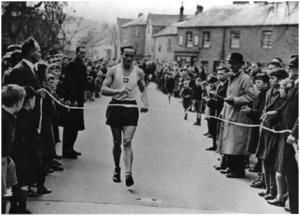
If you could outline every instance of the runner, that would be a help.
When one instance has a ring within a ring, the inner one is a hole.
[[[112,96],[112,100],[108,106],[106,115],[107,119],[106,124],[110,125],[113,137],[113,154],[115,166],[113,177],[113,182],[121,182],[120,171],[121,173],[120,162],[122,138],[123,136],[123,144],[124,152],[123,156],[125,167],[125,180],[128,187],[134,184],[132,173],[133,154],[131,144],[137,125],[139,116],[139,112],[136,101],[137,91],[138,87],[141,93],[141,98],[144,106],[141,110],[141,112],[148,112],[148,103],[143,70],[133,65],[134,56],[136,52],[134,48],[130,46],[126,46],[121,48],[122,63],[110,68],[104,81],[102,91],[103,96]]]

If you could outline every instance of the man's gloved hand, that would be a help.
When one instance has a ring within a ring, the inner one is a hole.
[[[65,103],[65,105],[70,106],[71,105],[71,101],[70,100],[66,100]]]
[[[46,89],[42,88],[41,88],[36,91],[37,93],[41,98],[45,98],[47,93]]]
[[[148,108],[142,107],[140,110],[141,113],[145,113],[148,112]]]
[[[227,97],[223,100],[230,105],[234,105],[234,99],[231,97]]]

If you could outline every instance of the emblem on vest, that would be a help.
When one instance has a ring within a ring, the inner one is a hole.
[[[129,82],[129,78],[125,77],[124,76],[123,81],[124,83],[128,83]]]

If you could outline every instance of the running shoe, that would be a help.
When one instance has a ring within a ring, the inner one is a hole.
[[[121,169],[122,168],[119,167],[115,168],[113,176],[113,181],[119,183],[121,182],[120,171],[121,173]]]
[[[129,187],[133,185],[134,183],[133,179],[131,174],[129,174],[125,176],[126,182],[125,182],[127,187]]]

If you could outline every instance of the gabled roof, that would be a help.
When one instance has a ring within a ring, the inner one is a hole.
[[[181,25],[181,27],[203,27],[226,26],[249,26],[272,25],[289,25],[298,24],[298,2],[278,2],[274,3],[270,3],[266,5],[247,5],[239,6],[231,5],[226,7],[218,8],[213,8],[209,10],[203,12],[199,14],[195,17]]]
[[[151,14],[151,12],[148,16],[148,19],[150,19],[153,26],[167,26],[173,23],[178,22],[179,17],[178,13],[177,15],[159,14]]]
[[[134,19],[131,21],[121,26],[124,27],[139,25],[146,25],[147,17],[147,15],[141,15],[141,16],[135,19]]]
[[[96,47],[106,45],[111,45],[111,38],[107,37],[99,41],[92,46]]]
[[[118,29],[119,29],[125,24],[133,20],[134,19],[122,18],[117,17],[117,25]]]
[[[177,27],[185,23],[186,22],[188,21],[184,21],[180,22],[174,23],[168,26],[157,33],[153,35],[153,37],[157,37],[171,35],[176,35],[177,33]]]

